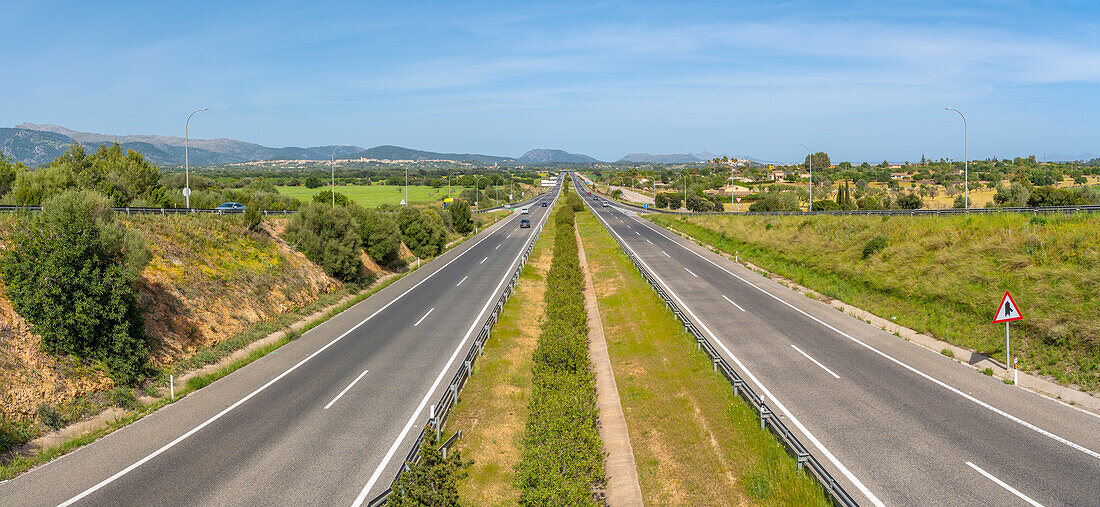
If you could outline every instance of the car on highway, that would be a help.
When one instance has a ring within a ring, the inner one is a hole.
[[[544,202],[540,205],[543,207],[548,207],[548,203],[546,202]]]
[[[521,214],[529,214],[529,209],[525,207],[521,209]]]
[[[214,210],[225,211],[234,211],[245,210],[246,206],[240,203],[236,202],[226,202],[217,206]]]
[[[520,228],[530,228],[530,220],[525,218],[521,219],[520,226]]]
[[[608,202],[604,201],[606,202],[603,202],[602,207],[607,207],[609,206]]]

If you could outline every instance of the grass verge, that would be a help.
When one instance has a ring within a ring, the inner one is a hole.
[[[1004,326],[990,323],[1005,290],[1010,290],[1026,318],[1012,325],[1013,355],[1018,356],[1021,369],[1034,371],[1093,392],[1100,390],[1100,257],[1100,215],[1088,214],[1038,216],[1016,213],[993,215],[863,217],[815,216],[680,217],[658,216],[647,218],[749,261],[826,296],[837,299],[936,338],[1005,361]]]
[[[732,386],[720,375],[712,371],[711,360],[695,347],[694,342],[599,222],[592,215],[578,216],[578,225],[594,281],[601,317],[634,453],[645,504],[745,504],[828,505],[822,489],[807,475],[798,471],[796,463],[770,433],[761,429],[754,411],[733,393]]]
[[[473,459],[473,464],[468,470],[468,477],[459,484],[460,503],[471,505],[513,505],[519,502],[519,492],[514,486],[514,466],[520,461],[521,437],[528,414],[527,409],[532,387],[532,355],[538,337],[546,287],[546,279],[555,232],[553,227],[545,227],[536,244],[514,292],[504,307],[480,358],[475,364],[475,373],[464,387],[460,401],[448,418],[448,429],[461,429],[464,435],[454,444],[464,457]]]

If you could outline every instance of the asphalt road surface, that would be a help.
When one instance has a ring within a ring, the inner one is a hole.
[[[1009,385],[801,295],[649,222],[613,202],[607,207],[581,192],[601,221],[633,251],[738,370],[766,400],[786,424],[858,502],[865,505],[1100,505],[1100,416]]]
[[[530,214],[515,213],[357,305],[252,364],[96,442],[0,485],[0,506],[77,504],[84,505],[348,505],[369,500],[387,488],[427,417],[428,408],[442,393],[515,268],[526,245],[552,208],[540,206],[557,198],[559,185],[530,203]],[[518,228],[521,218],[530,218],[532,228]]]

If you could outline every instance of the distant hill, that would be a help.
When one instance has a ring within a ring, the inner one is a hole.
[[[665,164],[702,162],[714,157],[707,158],[703,158],[699,155],[693,154],[657,154],[655,155],[647,153],[630,153],[618,160],[621,163],[660,163]]]
[[[341,156],[337,158],[352,159],[363,158],[381,160],[409,160],[413,161],[434,160],[441,160],[461,162],[502,163],[516,162],[514,158],[474,154],[443,153],[424,151],[389,145],[383,145]]]
[[[160,164],[183,164],[185,139],[181,137],[148,135],[115,135],[81,132],[55,125],[24,123],[10,129],[0,129],[0,146],[5,153],[18,159],[27,164],[36,165],[49,162],[73,143],[77,142],[93,150],[100,145],[118,142],[123,149],[134,149],[139,151],[148,159]],[[334,146],[273,148],[232,139],[190,139],[188,153],[191,162],[195,164],[222,164],[262,160],[299,159],[312,160],[328,160],[332,155]],[[338,156],[364,150],[357,146],[339,147],[336,152]]]
[[[597,159],[581,154],[574,154],[555,149],[534,149],[527,152],[517,160],[525,163],[585,163],[598,162]]]

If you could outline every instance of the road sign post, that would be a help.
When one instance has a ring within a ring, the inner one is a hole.
[[[736,197],[736,202],[738,211],[742,210],[741,209],[741,197]]]
[[[1013,368],[1013,384],[1017,386],[1018,375],[1018,371],[1016,367],[1018,364],[1018,358],[1015,364],[1010,356],[1010,333],[1009,322],[1023,319],[1018,306],[1013,299],[1010,293],[1006,290],[1001,303],[995,316],[993,323],[999,323],[1003,322],[1005,324],[1006,348],[1006,373],[1009,368]]]

